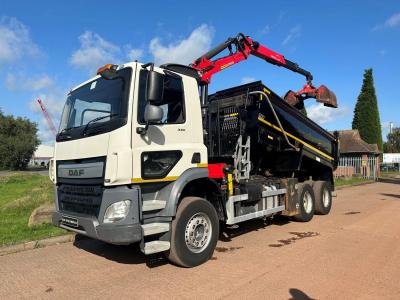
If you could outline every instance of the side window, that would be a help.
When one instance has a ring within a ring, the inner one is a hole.
[[[164,82],[164,89],[163,98],[161,102],[156,104],[163,108],[164,116],[160,124],[174,124],[185,123],[184,95],[182,79],[178,76],[170,75],[166,74]],[[138,121],[141,125],[145,123],[144,118],[144,111],[146,103],[146,84],[148,71],[142,69],[139,76],[139,90],[138,113]]]

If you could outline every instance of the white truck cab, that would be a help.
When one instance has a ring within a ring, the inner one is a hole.
[[[56,142],[54,160],[50,166],[55,169],[50,171],[52,180],[56,185],[56,212],[52,221],[57,226],[115,244],[126,244],[141,241],[143,233],[142,213],[154,213],[160,218],[165,217],[170,219],[175,213],[175,204],[166,210],[167,199],[157,200],[156,194],[165,190],[179,187],[176,183],[178,178],[192,178],[207,177],[207,150],[203,142],[203,134],[198,86],[196,80],[192,77],[153,67],[152,71],[161,75],[164,85],[162,98],[158,100],[157,107],[161,109],[162,115],[156,124],[151,124],[145,129],[146,88],[149,74],[149,68],[143,68],[142,64],[135,62],[115,67],[116,77],[112,79],[106,79],[98,75],[71,90],[66,101]],[[167,243],[159,243],[152,248],[149,246],[145,249],[147,253],[167,248]],[[148,199],[142,206],[140,185],[144,185]],[[153,232],[170,228],[160,225],[149,229]],[[162,209],[163,213],[157,214]]]

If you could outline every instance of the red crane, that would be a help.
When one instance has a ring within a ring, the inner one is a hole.
[[[209,84],[213,75],[225,69],[246,59],[251,55],[258,57],[272,64],[289,69],[294,72],[304,75],[306,78],[306,83],[301,90],[296,92],[292,91],[288,91],[284,97],[285,101],[294,106],[298,104],[302,105],[304,100],[308,98],[315,98],[326,106],[333,107],[337,107],[337,102],[335,94],[323,85],[317,88],[312,85],[313,76],[310,72],[301,68],[295,63],[287,59],[282,55],[268,48],[253,40],[249,37],[240,33],[234,38],[229,38],[221,44],[194,61],[190,66],[199,71],[203,84]],[[212,60],[225,49],[229,49],[229,55]]]
[[[57,135],[57,131],[51,118],[44,105],[43,101],[40,99],[38,99],[37,102],[38,102],[43,113],[47,122],[47,124],[49,128],[55,136]]]

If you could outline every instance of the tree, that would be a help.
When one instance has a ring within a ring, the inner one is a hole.
[[[372,69],[367,69],[364,73],[364,77],[362,86],[354,111],[354,116],[352,124],[352,129],[358,129],[360,134],[361,138],[368,143],[373,144],[377,144],[379,149],[382,150],[382,137],[380,119],[376,95],[374,86],[373,77],[373,73]]]
[[[387,135],[387,142],[384,143],[384,152],[387,153],[400,153],[400,128],[394,128],[392,132]]]
[[[25,118],[20,117],[16,118],[10,115],[6,116],[3,112],[0,111],[0,169],[25,169],[33,154],[40,142],[37,136],[37,124]]]

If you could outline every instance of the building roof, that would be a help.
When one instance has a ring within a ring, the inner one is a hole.
[[[34,153],[32,158],[35,159],[53,158],[54,149],[54,147],[46,145],[39,145],[37,149]]]
[[[358,130],[342,130],[344,131],[339,131],[340,153],[344,154],[348,153],[356,153],[375,154],[379,154],[380,152],[378,148],[377,144],[369,144],[363,140],[361,138]]]

